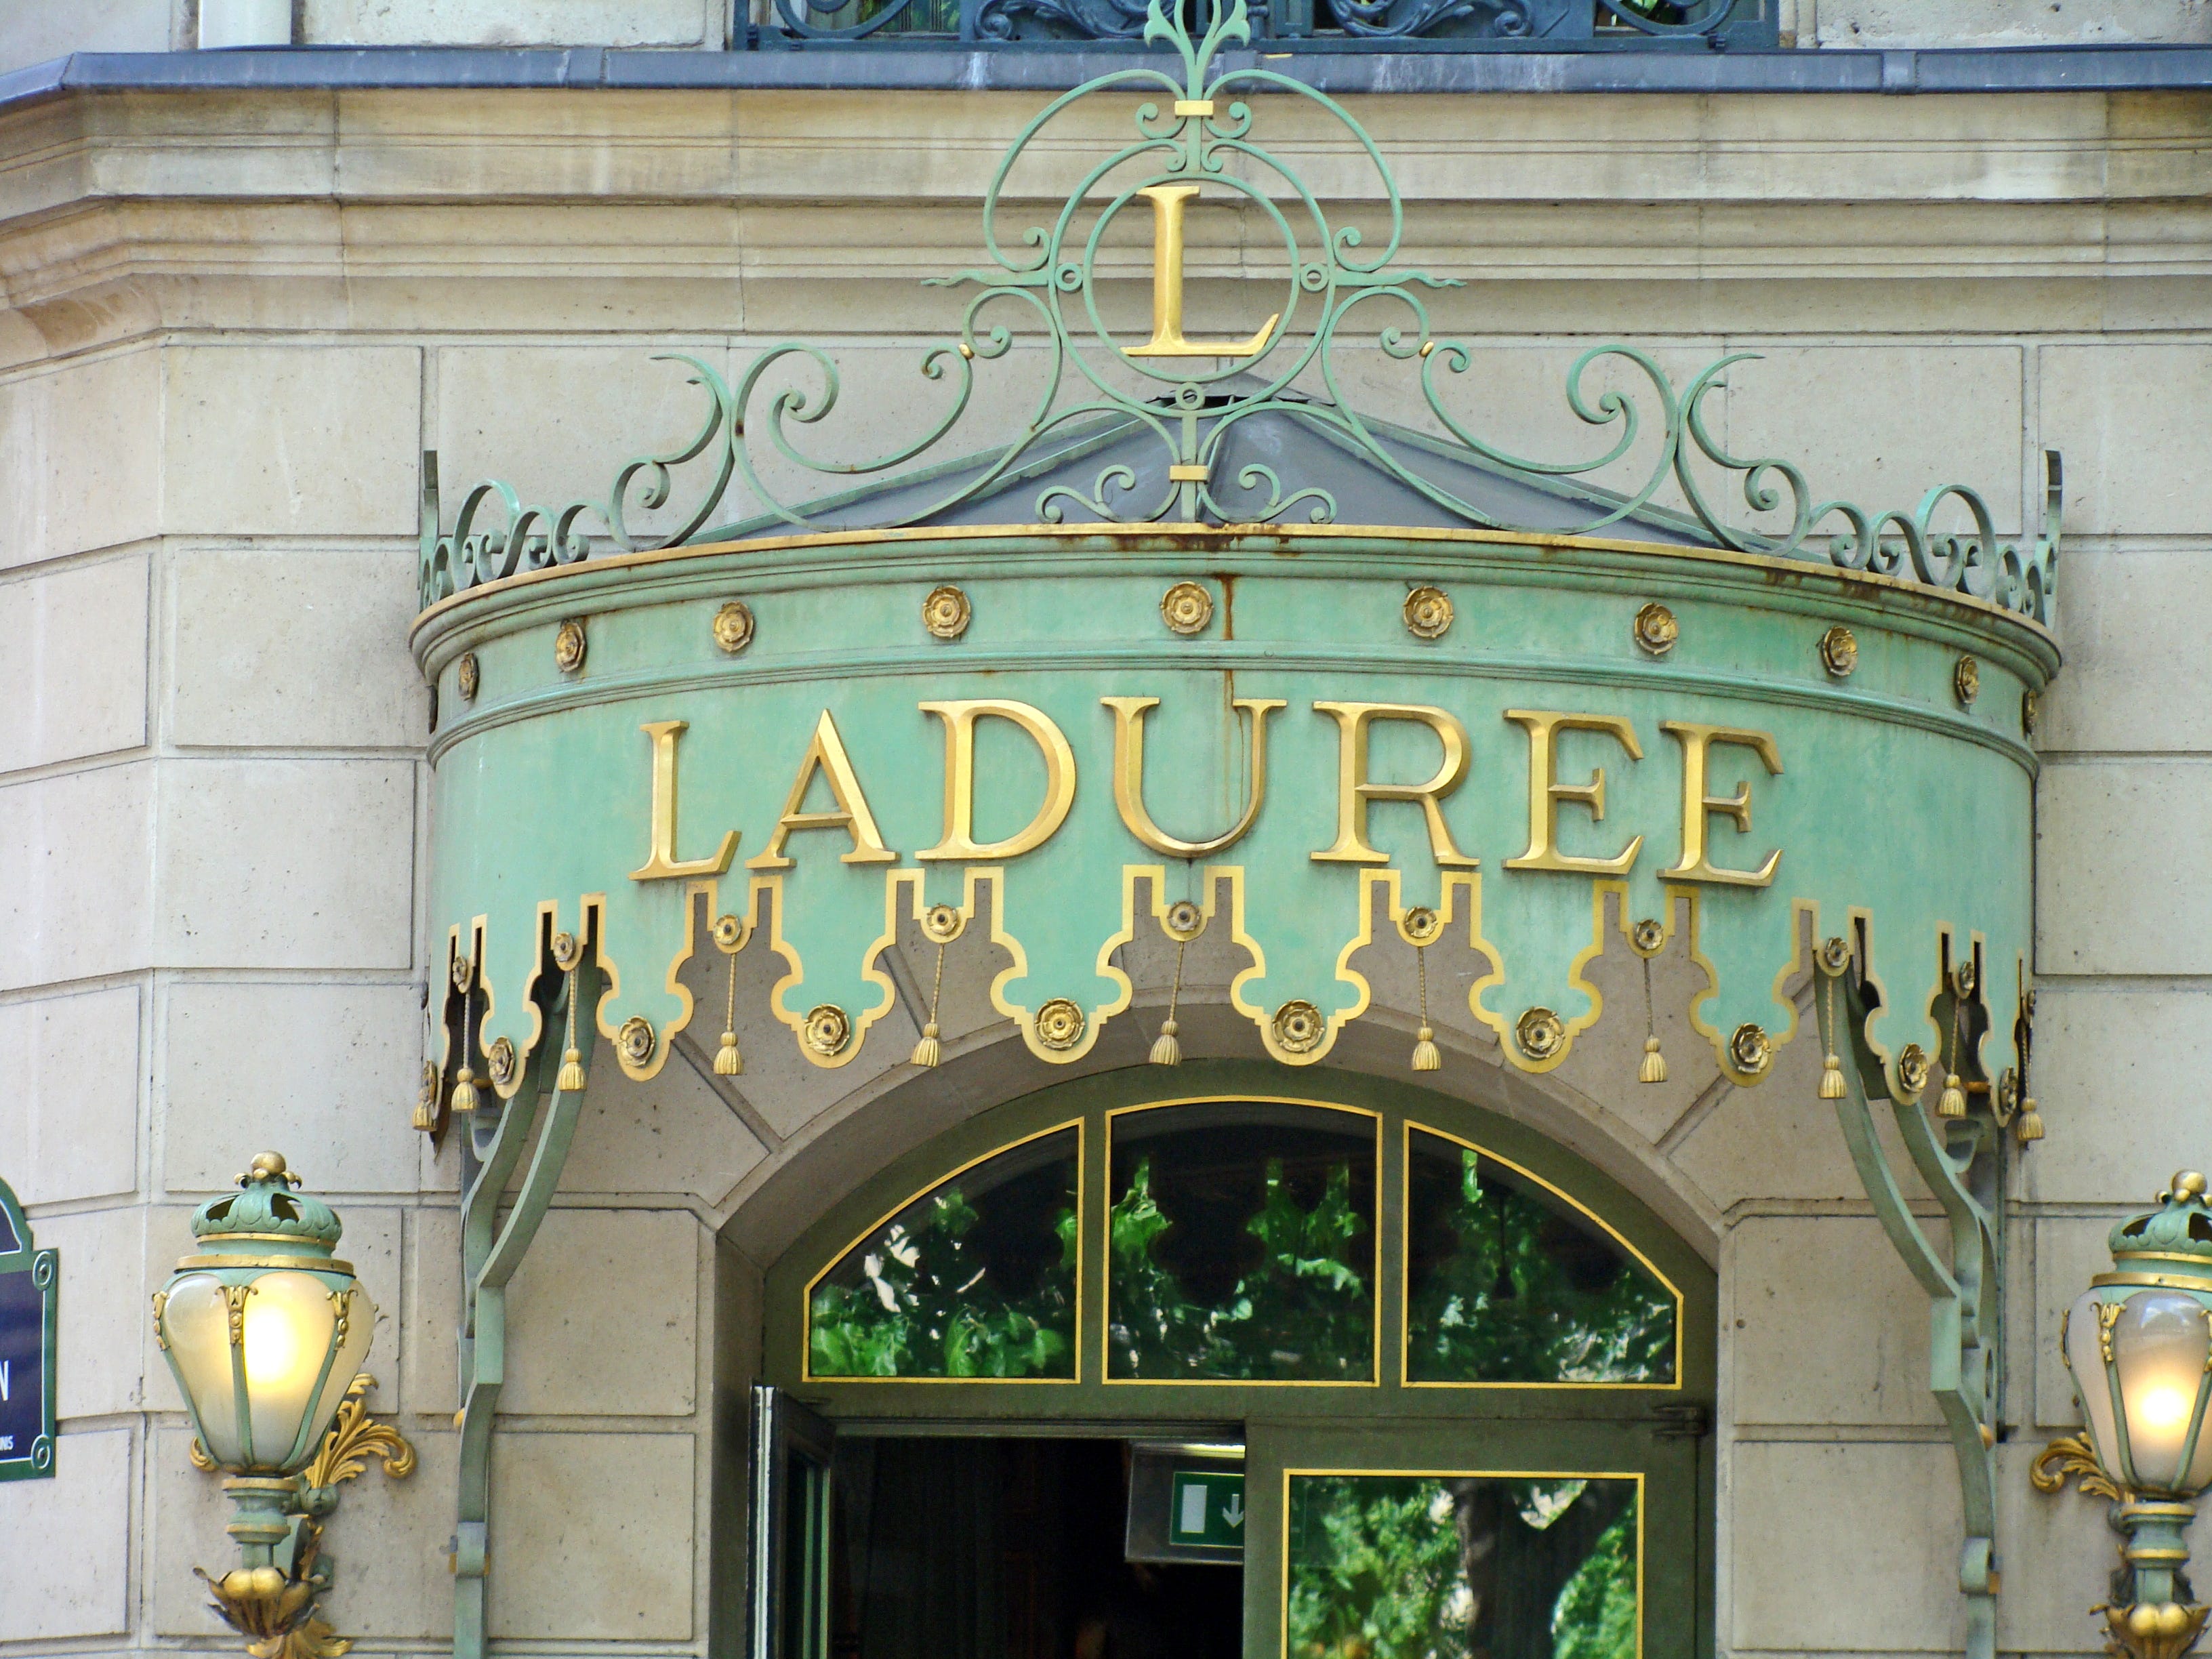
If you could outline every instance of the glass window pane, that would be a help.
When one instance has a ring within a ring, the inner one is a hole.
[[[1635,1659],[1639,1641],[1638,1482],[1628,1479],[1530,1478],[1450,1474],[1292,1474],[1289,1478],[1285,1659]]]
[[[1108,1376],[1124,1380],[1366,1382],[1374,1377],[1376,1152],[1375,1119],[1349,1112],[1257,1103],[1213,1103],[1116,1115],[1112,1122]]]
[[[1407,1375],[1410,1382],[1668,1383],[1674,1380],[1677,1298],[1662,1279],[1588,1213],[1502,1161],[1442,1135],[1414,1128],[1408,1136]]]
[[[809,1296],[809,1373],[814,1377],[1067,1378],[1074,1377],[1079,1129],[1071,1126],[1010,1147],[949,1178],[914,1201],[851,1249],[815,1281]]]

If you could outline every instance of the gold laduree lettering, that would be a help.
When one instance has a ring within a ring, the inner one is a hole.
[[[851,836],[853,848],[841,855],[841,861],[850,864],[894,862],[898,855],[885,846],[830,714],[823,710],[801,763],[783,811],[763,852],[747,861],[747,869],[768,870],[792,868],[793,860],[782,853],[787,836],[795,830],[842,830]],[[835,811],[804,811],[805,799],[817,772],[824,779],[835,801]]]
[[[1557,848],[1559,805],[1570,802],[1587,806],[1595,823],[1605,817],[1605,776],[1602,768],[1593,768],[1588,784],[1561,783],[1556,777],[1558,734],[1565,731],[1586,731],[1610,734],[1634,761],[1643,757],[1631,723],[1625,718],[1588,714],[1507,709],[1504,717],[1526,727],[1529,748],[1529,841],[1524,854],[1504,861],[1506,870],[1538,870],[1621,876],[1632,868],[1644,841],[1642,835],[1635,836],[1622,852],[1610,858],[1567,855]]]
[[[682,861],[675,858],[678,818],[678,743],[689,723],[681,720],[645,723],[641,728],[653,741],[649,856],[646,863],[629,875],[638,881],[720,875],[729,868],[740,837],[737,830],[727,831],[714,857]]]
[[[1662,873],[1664,879],[1756,887],[1770,885],[1778,870],[1782,851],[1775,848],[1755,872],[1714,866],[1710,860],[1709,828],[1715,814],[1729,817],[1741,835],[1750,832],[1752,809],[1749,782],[1741,785],[1733,796],[1714,796],[1708,792],[1710,750],[1721,744],[1753,749],[1772,776],[1784,769],[1773,737],[1764,732],[1689,722],[1662,721],[1662,729],[1679,740],[1683,752],[1681,854],[1677,865]]]
[[[1024,702],[998,698],[920,702],[917,708],[942,720],[945,732],[945,797],[942,840],[916,856],[926,860],[969,860],[1012,858],[1042,845],[1062,825],[1072,806],[1076,784],[1075,760],[1065,735],[1042,711]],[[986,844],[973,839],[975,795],[975,732],[977,720],[987,717],[1005,720],[1025,732],[1036,744],[1045,763],[1046,775],[1043,801],[1030,823],[1015,836]]]
[[[1316,702],[1313,708],[1336,719],[1339,727],[1338,832],[1333,845],[1310,855],[1316,861],[1388,864],[1389,856],[1372,848],[1367,841],[1367,809],[1376,800],[1417,802],[1423,809],[1433,855],[1441,866],[1475,868],[1479,861],[1457,851],[1438,805],[1464,780],[1468,766],[1468,737],[1463,723],[1444,709],[1425,705]],[[1382,719],[1425,724],[1436,733],[1443,747],[1442,764],[1434,776],[1423,784],[1376,783],[1368,778],[1369,735],[1372,723]]]
[[[1225,834],[1201,842],[1185,842],[1162,830],[1150,815],[1143,798],[1145,714],[1161,702],[1157,696],[1108,696],[1100,701],[1115,714],[1114,789],[1116,806],[1125,827],[1145,847],[1164,856],[1188,859],[1208,857],[1237,843],[1253,828],[1264,801],[1267,784],[1267,715],[1287,705],[1280,699],[1233,698],[1232,707],[1249,716],[1251,723],[1250,761],[1247,804],[1242,815]]]

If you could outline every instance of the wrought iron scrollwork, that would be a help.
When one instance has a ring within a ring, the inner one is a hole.
[[[1459,283],[1395,264],[1405,228],[1402,198],[1377,146],[1340,104],[1297,79],[1259,64],[1221,61],[1225,47],[1253,40],[1246,0],[1212,8],[1202,38],[1152,0],[1143,15],[1143,40],[1174,49],[1178,74],[1157,59],[1113,70],[1055,99],[1029,124],[999,164],[981,209],[988,265],[928,282],[970,290],[957,334],[923,351],[920,373],[945,388],[938,416],[887,453],[854,462],[814,453],[803,440],[837,410],[842,386],[836,362],[817,346],[787,340],[757,356],[732,387],[700,359],[676,355],[707,403],[689,443],[624,463],[605,498],[532,507],[497,481],[469,490],[451,532],[440,532],[434,463],[426,465],[421,599],[424,605],[483,582],[590,557],[596,546],[623,550],[678,544],[696,537],[738,483],[765,525],[800,532],[890,528],[922,522],[1010,485],[1109,424],[1157,450],[1165,469],[1133,465],[1126,442],[1084,483],[1060,470],[1028,503],[1043,523],[1332,522],[1338,505],[1327,490],[1231,452],[1230,441],[1260,416],[1284,418],[1333,440],[1458,522],[1486,529],[1605,534],[1648,512],[1735,553],[1827,563],[1956,592],[2050,623],[2060,517],[2055,455],[2039,535],[2002,543],[1984,498],[1962,484],[1939,484],[1908,509],[1818,497],[1796,465],[1776,457],[1736,454],[1716,436],[1708,401],[1753,354],[1730,354],[1680,386],[1649,353],[1617,343],[1586,350],[1566,373],[1564,397],[1574,416],[1611,442],[1583,458],[1556,462],[1518,454],[1478,434],[1445,393],[1481,361],[1469,343],[1436,335],[1425,295]],[[1206,352],[1178,336],[1133,347],[1116,341],[1100,306],[1100,247],[1117,217],[1151,208],[1162,239],[1166,196],[1194,197],[1202,183],[1234,204],[1283,247],[1286,272],[1275,316],[1251,339]],[[1365,422],[1340,386],[1339,344],[1354,334],[1412,371],[1446,458],[1588,509],[1581,523],[1516,524],[1453,489]],[[1360,227],[1337,223],[1293,167],[1257,141],[1253,91],[1303,99],[1336,123],[1376,180],[1374,210],[1388,220],[1372,247]],[[1133,135],[1098,157],[1045,223],[1001,227],[1009,174],[1042,132],[1079,102],[1135,94]],[[911,471],[950,436],[971,408],[980,366],[1009,356],[1021,324],[1042,347],[1045,374],[1018,428],[985,453],[930,471]],[[770,485],[757,461],[829,479],[894,478],[904,487],[869,510],[865,496],[793,501]],[[669,505],[675,469],[696,461],[708,471],[698,500],[665,534],[641,536],[627,515]],[[1133,0],[984,0],[989,7],[1111,8],[1132,21]],[[1498,0],[1340,0],[1397,20],[1390,7],[1498,3]],[[1751,521],[1739,522],[1712,495],[1715,471],[1738,492]],[[1661,0],[1604,0],[1659,28]],[[1678,27],[1729,15],[1714,0]],[[1624,373],[1633,389],[1598,385],[1598,370]],[[1687,512],[1655,502],[1671,483]],[[1626,483],[1607,470],[1633,465]]]

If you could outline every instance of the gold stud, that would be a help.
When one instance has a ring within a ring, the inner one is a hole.
[[[1960,657],[1954,670],[1954,690],[1957,699],[1962,706],[1971,705],[1978,696],[1980,685],[1979,668],[1976,659],[1970,654]]]
[[[623,1061],[631,1067],[642,1067],[651,1060],[657,1048],[657,1035],[652,1024],[642,1016],[631,1016],[619,1030],[617,1040],[617,1051]]]
[[[924,599],[921,615],[926,630],[938,639],[950,641],[959,639],[969,627],[972,613],[969,601],[961,588],[950,585],[941,585],[933,589]]]
[[[459,660],[456,671],[456,690],[460,700],[465,703],[473,702],[477,694],[480,682],[480,670],[477,658],[473,652],[463,653]]]
[[[810,1011],[804,1024],[803,1036],[806,1046],[816,1054],[829,1057],[841,1052],[850,1039],[850,1024],[848,1016],[842,1008],[834,1005],[821,1005]]]
[[[1327,1025],[1317,1007],[1308,1000],[1291,1000],[1279,1006],[1271,1022],[1277,1044],[1287,1053],[1301,1054],[1313,1051],[1319,1044]]]
[[[1762,1028],[1755,1024],[1747,1023],[1739,1026],[1732,1034],[1729,1043],[1729,1057],[1740,1073],[1750,1076],[1762,1076],[1771,1065],[1773,1054],[1772,1042]]]
[[[1175,583],[1167,589],[1160,602],[1160,611],[1166,626],[1176,634],[1187,636],[1198,635],[1211,623],[1214,609],[1212,598],[1206,587],[1198,582],[1187,580]]]
[[[712,624],[712,635],[717,647],[726,653],[734,655],[744,650],[753,638],[755,629],[754,616],[745,604],[733,600],[723,604],[714,615]]]
[[[1556,1013],[1543,1006],[1532,1006],[1522,1013],[1516,1025],[1516,1037],[1522,1054],[1531,1060],[1540,1062],[1553,1059],[1561,1053],[1566,1042],[1565,1026]]]
[[[1451,599],[1441,589],[1432,586],[1420,586],[1409,590],[1401,608],[1406,628],[1417,638],[1431,641],[1439,638],[1452,626],[1455,613]]]
[[[586,655],[587,643],[584,624],[580,620],[571,618],[562,623],[557,629],[554,646],[554,659],[557,670],[565,674],[574,674],[581,669]]]
[[[1848,678],[1856,668],[1858,659],[1858,647],[1855,634],[1848,626],[1831,626],[1820,638],[1818,653],[1822,666],[1831,677],[1839,679]]]
[[[1047,1000],[1036,1012],[1034,1026],[1039,1042],[1046,1048],[1059,1053],[1072,1049],[1081,1041],[1086,1024],[1083,1011],[1075,1002],[1063,997]]]
[[[1673,612],[1666,606],[1655,601],[1644,605],[1637,613],[1632,629],[1634,641],[1638,647],[1653,657],[1662,657],[1674,648],[1680,638],[1680,626]]]
[[[1929,1078],[1929,1060],[1923,1049],[1917,1043],[1909,1043],[1899,1053],[1895,1064],[1899,1083],[1909,1097],[1917,1097],[1924,1091]]]
[[[2034,690],[2028,690],[2022,692],[2021,717],[2023,735],[2032,737],[2035,734],[2039,715],[2039,696]]]

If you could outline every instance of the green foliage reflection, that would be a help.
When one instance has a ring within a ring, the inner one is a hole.
[[[822,1376],[993,1378],[1073,1376],[1077,1233],[1072,1157],[993,1186],[988,1164],[976,1170],[981,1205],[970,1200],[956,1181],[934,1190],[847,1255],[817,1284],[809,1305],[811,1372]]]
[[[1676,1313],[1674,1296],[1640,1261],[1558,1200],[1493,1166],[1486,1176],[1475,1151],[1418,1132],[1412,1139],[1407,1372],[1414,1381],[1665,1382],[1673,1379]]]
[[[1635,1492],[1632,1482],[1401,1476],[1294,1476],[1291,1491],[1288,1627],[1292,1659],[1636,1659],[1638,1630]]]
[[[1152,1157],[1142,1157],[1109,1213],[1112,1300],[1109,1338],[1115,1376],[1147,1378],[1230,1380],[1364,1380],[1371,1376],[1374,1307],[1370,1281],[1373,1251],[1358,1242],[1370,1229],[1353,1202],[1350,1160],[1334,1163],[1313,1206],[1302,1207],[1279,1158],[1266,1161],[1262,1204],[1242,1227],[1260,1245],[1260,1261],[1222,1301],[1210,1304],[1189,1297],[1177,1274],[1161,1260],[1161,1240],[1176,1224],[1153,1197]]]

